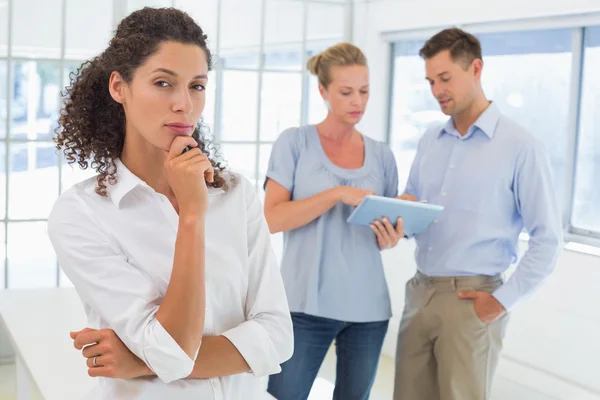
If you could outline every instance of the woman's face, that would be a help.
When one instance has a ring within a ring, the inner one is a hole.
[[[132,135],[144,139],[153,146],[162,150],[168,151],[174,138],[178,136],[191,136],[202,114],[206,99],[205,90],[207,83],[208,65],[205,51],[197,45],[172,42],[164,42],[159,46],[157,51],[152,55],[135,71],[129,84],[123,81],[122,77],[116,72],[111,75],[110,86],[111,94],[115,100],[123,105],[126,117],[126,135]]]
[[[332,68],[330,72],[331,82],[326,90],[320,86],[320,91],[323,98],[328,104],[330,114],[334,114],[337,118],[346,123],[353,125],[357,124],[361,119],[364,113],[369,97],[369,75],[367,66],[357,65],[350,66],[337,66]]]

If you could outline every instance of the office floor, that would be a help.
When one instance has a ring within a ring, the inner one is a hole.
[[[501,377],[497,377],[494,387],[492,400],[513,400],[517,399],[538,400],[567,400],[547,396],[534,390],[529,389]],[[309,400],[327,400],[331,399],[333,391],[333,383],[335,379],[335,359],[334,348],[328,354],[317,379],[313,387]],[[394,366],[393,362],[389,357],[381,357],[378,373],[370,399],[373,400],[392,400]],[[13,365],[0,365],[0,400],[15,400],[15,374]]]

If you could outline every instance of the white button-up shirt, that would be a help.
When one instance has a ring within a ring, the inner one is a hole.
[[[195,362],[178,345],[156,318],[156,313],[166,292],[172,269],[178,225],[178,215],[167,198],[155,191],[118,162],[118,183],[108,187],[108,198],[95,193],[96,178],[91,178],[78,184],[59,197],[49,217],[48,231],[62,269],[74,285],[84,305],[90,328],[112,328],[129,349],[152,369],[157,377],[128,380],[101,378],[90,399],[225,399],[262,399],[265,392],[263,376],[280,372],[280,364],[291,356],[293,349],[293,332],[288,305],[278,265],[270,244],[270,236],[258,196],[249,181],[236,175],[236,182],[227,192],[209,187],[209,205],[206,217],[206,302],[205,335],[223,335],[236,347],[253,372],[212,379],[185,379],[191,372]]]

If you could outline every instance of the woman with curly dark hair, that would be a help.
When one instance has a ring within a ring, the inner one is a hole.
[[[107,49],[72,76],[55,141],[70,162],[97,170],[98,176],[79,183],[59,197],[48,220],[48,232],[62,268],[74,285],[84,305],[90,327],[70,334],[77,349],[81,349],[91,376],[100,378],[92,397],[102,399],[258,399],[265,390],[258,377],[280,372],[280,364],[291,356],[293,346],[291,320],[279,271],[270,244],[270,236],[256,192],[248,181],[229,172],[215,158],[206,135],[199,133],[211,58],[203,30],[186,14],[178,10],[145,8],[130,15],[121,22]]]

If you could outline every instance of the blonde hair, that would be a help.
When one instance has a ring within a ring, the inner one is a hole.
[[[331,82],[331,68],[338,66],[349,66],[356,65],[367,66],[367,60],[364,54],[359,48],[352,44],[347,42],[343,42],[337,44],[318,54],[310,58],[307,63],[307,68],[310,73],[317,76],[320,84],[326,89]]]

